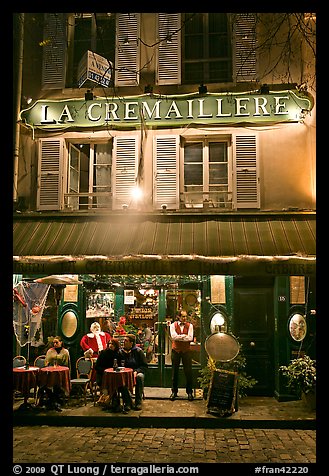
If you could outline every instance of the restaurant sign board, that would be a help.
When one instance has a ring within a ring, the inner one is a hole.
[[[186,95],[174,96],[163,96],[154,94],[120,98],[116,97],[105,97],[86,100],[84,98],[59,100],[38,100],[29,108],[21,111],[20,118],[22,122],[33,128],[56,130],[72,128],[101,127],[121,128],[141,125],[141,123],[155,127],[168,127],[192,124],[210,124],[223,125],[289,122],[299,122],[312,109],[313,103],[312,98],[295,90],[286,90],[262,94],[249,92],[243,93],[207,93],[204,97],[194,93]]]

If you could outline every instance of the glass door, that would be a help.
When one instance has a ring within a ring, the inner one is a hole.
[[[201,367],[200,359],[201,343],[201,291],[198,289],[181,289],[177,286],[169,289],[160,288],[158,292],[158,310],[157,319],[154,323],[152,331],[153,344],[148,357],[149,368],[146,379],[146,385],[150,386],[171,387],[171,371],[172,367],[171,356],[171,352],[172,344],[170,334],[170,324],[175,321],[180,310],[185,309],[188,315],[188,321],[193,325],[194,335],[193,342],[191,343],[192,359],[192,366],[195,380],[198,375],[198,371]],[[185,386],[185,380],[182,367],[181,365],[179,380],[179,384],[183,389]]]

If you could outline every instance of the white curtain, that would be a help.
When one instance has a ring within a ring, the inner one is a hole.
[[[31,283],[22,281],[15,285],[14,286],[13,320],[14,331],[18,342],[21,347],[22,347],[29,343],[33,346],[37,347],[44,344],[43,340],[42,325],[41,319],[45,306],[46,300],[50,285],[39,283]]]

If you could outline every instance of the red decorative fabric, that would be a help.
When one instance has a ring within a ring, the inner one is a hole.
[[[37,383],[37,376],[40,369],[37,367],[29,367],[29,369],[21,368],[13,368],[13,386],[14,390],[21,392],[24,396],[28,396],[31,388],[36,389]]]
[[[117,391],[119,387],[125,386],[128,387],[129,391],[133,392],[135,381],[133,369],[129,368],[126,368],[117,372],[112,369],[114,368],[109,368],[104,371],[102,383],[102,390],[106,389],[110,398],[112,398],[113,394]]]
[[[51,388],[56,385],[63,389],[66,395],[69,395],[71,389],[70,376],[70,371],[69,367],[61,366],[55,367],[45,367],[40,369],[37,380],[39,387],[44,386]]]

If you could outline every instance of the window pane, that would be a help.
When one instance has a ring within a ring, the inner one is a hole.
[[[184,161],[185,163],[196,162],[201,162],[202,164],[202,151],[203,147],[202,143],[189,143],[191,144],[186,144],[184,150]]]
[[[189,60],[201,58],[203,55],[203,37],[198,35],[198,36],[189,37],[186,41],[185,48],[185,59]]]
[[[185,22],[184,25],[185,34],[189,34],[202,33],[203,31],[203,14],[201,13],[186,13],[184,19]]]
[[[228,57],[229,53],[229,46],[227,40],[227,38],[221,35],[215,34],[214,34],[209,37],[209,58],[223,58]]]
[[[203,169],[202,164],[185,164],[184,169],[184,184],[187,185],[202,185],[203,183]]]
[[[227,165],[225,164],[210,164],[209,169],[209,183],[212,184],[227,184],[228,179],[227,170]]]
[[[209,13],[209,33],[219,32],[226,33],[227,33],[228,27],[227,14],[225,13]]]
[[[226,149],[227,147],[226,143],[220,142],[212,142],[214,143],[209,143],[209,161],[212,162],[220,162],[227,161]]]

